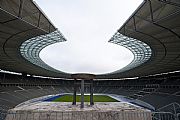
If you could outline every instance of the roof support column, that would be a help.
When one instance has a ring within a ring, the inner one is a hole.
[[[73,101],[72,105],[76,105],[76,87],[77,89],[76,84],[76,79],[74,79],[74,92],[73,97]]]
[[[90,87],[90,105],[94,105],[93,96],[93,80],[91,80]]]
[[[84,80],[81,80],[81,108],[84,108]]]
[[[38,20],[37,27],[41,26],[40,25],[41,15],[42,15],[40,11],[39,12]]]
[[[22,13],[24,0],[20,0],[19,10],[18,17],[22,18],[20,17],[22,17]]]

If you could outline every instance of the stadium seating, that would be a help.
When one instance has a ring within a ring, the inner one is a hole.
[[[117,80],[118,81],[106,80],[94,81],[94,93],[115,94],[125,96],[128,98],[134,99],[141,100],[148,103],[156,108],[156,110],[157,110],[169,104],[174,103],[180,104],[180,85],[179,74],[175,73],[176,74],[156,76],[140,78],[136,79]],[[15,75],[7,73],[0,73],[0,111],[6,111],[11,108],[15,107],[17,105],[30,99],[31,99],[47,95],[63,93],[72,93],[73,91],[73,86],[74,82],[71,80],[55,79],[41,78],[29,76],[23,77],[19,75]],[[88,93],[90,92],[89,85],[85,86],[85,92]],[[77,86],[77,92],[80,93],[80,86]]]

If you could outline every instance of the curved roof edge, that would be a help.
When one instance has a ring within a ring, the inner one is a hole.
[[[33,64],[26,59],[22,56],[20,51],[20,47],[25,41],[38,36],[43,36],[50,33],[58,33],[56,28],[41,10],[32,0],[13,0],[15,1],[9,0],[2,0],[4,1],[0,1],[0,37],[0,65],[2,70],[20,73],[22,73],[41,76],[58,77],[66,78],[70,76],[69,74],[61,73],[53,71],[48,70],[50,69],[45,69],[34,64]],[[37,53],[41,51],[42,45],[40,48],[36,49],[35,50],[30,52],[35,52]],[[61,36],[61,41],[65,40],[65,39],[59,31],[59,36]],[[50,41],[59,41],[54,39]],[[32,57],[37,57],[36,55]],[[46,43],[46,45],[48,44],[50,43]]]
[[[35,37],[29,39],[22,43],[20,47],[20,52],[23,57],[27,60],[33,64],[34,64],[43,68],[49,70],[53,72],[57,72],[57,73],[61,71],[56,70],[48,65],[44,62],[43,62],[39,56],[40,53],[42,49],[50,45],[58,42],[62,42],[66,41],[66,40],[62,34],[61,35],[60,31],[57,30],[53,32],[48,34],[42,35]]]
[[[139,40],[132,38],[126,36],[121,34],[122,33],[117,32],[109,41],[109,42],[125,47],[131,51],[134,55],[134,58],[132,62],[123,68],[112,73],[117,73],[124,72],[126,71],[134,68],[141,65],[142,64],[146,62],[150,59],[152,54],[152,50],[151,50],[150,46],[143,42]]]
[[[176,71],[180,70],[180,21],[180,15],[179,17],[180,9],[180,0],[168,0],[164,1],[160,0],[145,0],[140,6],[118,31],[114,37],[123,43],[124,41],[129,49],[133,49],[133,46],[129,47],[126,40],[118,39],[126,36],[133,40],[138,40],[142,42],[141,44],[147,44],[141,48],[148,48],[148,54],[140,54],[141,57],[137,59],[135,67],[129,66],[133,69],[125,69],[125,71],[116,71],[116,72],[103,75],[97,75],[96,78],[99,79],[109,78],[110,79],[136,77],[146,76],[151,75]],[[1,33],[0,40],[0,63],[1,69],[5,70],[44,76],[58,77],[69,78],[70,74],[54,72],[48,69],[44,69],[41,67],[33,64],[23,57],[19,51],[20,47],[25,41],[35,37],[47,34],[55,31],[56,29],[38,7],[34,4],[32,0],[24,0],[24,2],[17,0],[4,0],[0,2],[0,35]],[[38,54],[39,48],[35,50]],[[135,52],[140,50],[134,49]],[[133,41],[132,44],[136,44]]]
[[[105,78],[122,78],[139,77],[159,74],[163,73],[167,73],[180,70],[180,27],[179,29],[180,24],[179,19],[180,21],[180,15],[179,17],[180,9],[180,1],[178,0],[171,0],[173,1],[168,0],[164,1],[165,0],[144,0],[143,2],[120,28],[118,31],[118,33],[128,37],[136,39],[146,44],[151,48],[152,52],[151,58],[147,61],[140,65],[132,69],[122,72],[118,72],[106,75],[97,76],[102,79]]]

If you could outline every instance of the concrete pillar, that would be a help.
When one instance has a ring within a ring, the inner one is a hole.
[[[84,80],[81,80],[81,108],[84,108]]]
[[[91,80],[90,89],[90,105],[94,105],[93,96],[93,80]]]
[[[74,90],[73,97],[73,101],[72,105],[76,105],[76,88],[77,90],[76,83],[76,79],[74,79]]]

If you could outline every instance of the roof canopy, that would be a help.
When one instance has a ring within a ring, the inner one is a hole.
[[[119,45],[126,47],[131,50],[135,54],[135,58],[132,63],[127,66],[121,70],[116,71],[112,73],[100,75],[96,75],[96,78],[100,79],[103,78],[116,78],[133,77],[144,76],[180,70],[180,14],[180,0],[145,0],[140,6],[109,41]],[[0,2],[0,65],[0,69],[11,71],[36,75],[55,77],[71,78],[71,75],[60,71],[57,71],[50,67],[45,64],[39,57],[39,52],[45,47],[56,42],[61,42],[66,41],[62,34],[58,31],[36,4],[31,0],[26,0],[22,1],[16,0],[4,0]],[[60,36],[57,39],[56,36]]]

